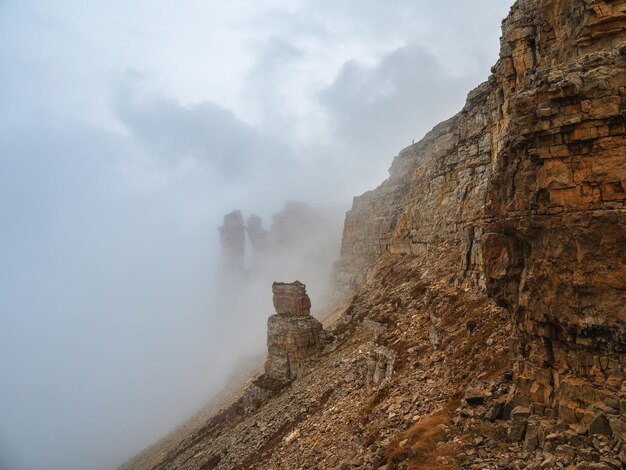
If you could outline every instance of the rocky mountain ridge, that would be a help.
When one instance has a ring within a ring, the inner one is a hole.
[[[461,113],[435,127],[423,140],[403,150],[394,160],[388,179],[376,189],[356,198],[346,217],[340,259],[336,266],[336,308],[324,322],[324,332],[307,319],[305,327],[291,326],[282,338],[307,338],[305,349],[313,351],[305,367],[283,369],[270,359],[278,344],[282,357],[299,357],[303,350],[298,341],[278,341],[275,327],[269,331],[270,368],[251,382],[245,392],[172,451],[155,468],[226,469],[243,468],[476,468],[555,468],[612,469],[626,466],[626,207],[626,0],[517,0],[503,24],[500,57],[488,80],[471,92]],[[302,293],[290,297],[289,305],[304,305]]]
[[[347,289],[360,283],[363,267],[382,252],[427,257],[440,264],[447,262],[460,279],[469,278],[514,315],[517,338],[516,380],[521,392],[539,407],[550,408],[567,422],[588,424],[595,414],[588,407],[603,399],[603,393],[616,397],[622,382],[626,311],[626,244],[625,215],[626,140],[624,135],[626,36],[626,5],[619,1],[517,1],[503,25],[501,56],[488,82],[471,92],[463,112],[435,128],[423,141],[403,151],[394,162],[389,179],[378,189],[357,199],[347,218],[339,277]],[[387,212],[378,212],[375,206],[388,199],[394,202],[382,204]]]

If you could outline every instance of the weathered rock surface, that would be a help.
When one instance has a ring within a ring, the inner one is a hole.
[[[294,357],[316,357],[311,363],[293,368],[287,351],[308,350],[318,328],[301,327],[307,333],[298,342],[283,339],[302,326],[283,322],[307,318],[308,308],[300,293],[280,298],[279,326],[272,334],[279,352],[270,370],[282,382],[293,379],[248,416],[237,407],[223,411],[229,418],[211,422],[189,442],[168,455],[161,468],[328,468],[344,468],[591,469],[617,469],[626,467],[626,189],[626,0],[517,0],[503,26],[500,57],[488,80],[471,92],[461,113],[435,127],[423,140],[403,150],[393,161],[389,178],[376,189],[356,198],[346,217],[340,260],[336,264],[337,297],[350,300],[348,307],[333,318],[333,345]]]
[[[593,404],[610,402],[616,405],[624,396],[624,356],[626,341],[626,1],[592,1],[518,0],[503,25],[500,58],[489,80],[470,93],[465,107],[458,115],[434,128],[422,141],[402,151],[391,167],[390,178],[377,189],[357,198],[346,219],[341,260],[337,266],[339,288],[350,294],[367,279],[367,273],[383,253],[423,256],[433,261],[433,271],[454,273],[474,282],[513,314],[516,322],[516,356],[515,375],[519,394],[530,399],[539,412],[555,411],[562,422],[587,426],[594,417]],[[439,340],[433,329],[433,346]]]
[[[260,378],[253,380],[242,399],[225,409],[163,459],[157,469],[300,469],[378,468],[395,460],[395,446],[406,439],[403,452],[409,454],[421,435],[411,430],[423,427],[437,432],[435,441],[450,440],[445,446],[419,451],[418,461],[428,463],[418,468],[436,468],[435,462],[452,464],[463,443],[454,441],[459,432],[450,422],[446,411],[460,388],[464,390],[476,375],[493,381],[507,364],[506,347],[511,331],[511,325],[499,307],[471,286],[455,287],[449,278],[428,281],[420,280],[420,274],[426,267],[418,258],[390,259],[373,274],[373,287],[356,294],[350,307],[328,326],[335,339],[293,380],[287,383]],[[430,309],[437,305],[439,329],[442,339],[441,348],[433,351],[428,334],[431,327]],[[474,324],[472,335],[467,334],[466,322]],[[432,422],[433,413],[437,414],[439,421]]]
[[[624,397],[624,353],[626,349],[626,118],[626,1],[553,2],[520,2],[505,25],[502,54],[492,81],[502,97],[493,100],[508,124],[493,133],[499,149],[493,156],[491,181],[487,193],[489,219],[482,242],[487,291],[516,316],[516,377],[520,394],[529,397],[538,413],[555,410],[560,422],[587,427],[594,416],[593,406],[597,403],[614,402]]]
[[[272,286],[273,298],[273,304],[277,314],[286,315],[291,315],[308,316],[310,313],[311,303],[306,291],[306,286],[298,281],[291,283],[284,283],[274,282]]]
[[[311,302],[306,292],[306,286],[298,281],[292,283],[274,283],[272,287],[273,295],[273,302],[277,313],[269,317],[267,337],[268,355],[265,367],[266,374],[269,378],[282,381],[288,381],[294,379],[302,369],[320,354],[326,343],[326,336],[320,322],[310,315]]]

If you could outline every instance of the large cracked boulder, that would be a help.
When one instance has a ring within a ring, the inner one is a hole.
[[[274,305],[277,313],[268,318],[268,331],[267,335],[268,355],[265,365],[265,370],[267,377],[285,382],[294,379],[305,365],[320,354],[326,342],[326,335],[320,322],[310,315],[310,300],[306,292],[306,286],[298,281],[292,283],[274,283],[272,287]]]

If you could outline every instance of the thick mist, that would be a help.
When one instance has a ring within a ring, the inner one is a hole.
[[[339,249],[343,216],[352,198],[384,180],[393,155],[462,107],[466,92],[486,78],[496,57],[500,21],[509,6],[499,0],[435,2],[352,0],[343,2],[258,0],[155,2],[0,1],[0,337],[0,470],[111,470],[186,420],[218,393],[241,362],[263,356],[266,318],[272,313],[270,282],[299,280],[306,283],[316,312],[333,289],[329,272]],[[245,228],[243,266],[236,279],[224,273],[220,228],[233,210],[240,210]]]
[[[271,224],[265,227],[262,218],[256,214],[250,214],[246,219],[240,210],[235,210],[224,216],[223,224],[220,228],[221,260],[216,282],[215,301],[216,321],[223,339],[221,349],[231,360],[236,357],[239,367],[252,367],[261,365],[265,350],[267,318],[275,312],[272,301],[271,286],[274,281],[306,280],[308,291],[312,300],[313,312],[319,315],[324,313],[334,292],[332,280],[333,266],[339,255],[344,210],[340,207],[313,207],[303,202],[289,201],[282,210],[271,217]],[[233,375],[239,372],[235,367]]]

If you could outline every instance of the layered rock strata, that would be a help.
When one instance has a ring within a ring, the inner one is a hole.
[[[351,468],[369,470],[387,465],[388,469],[398,468],[392,446],[407,439],[403,448],[408,453],[418,436],[410,431],[413,426],[426,426],[437,434],[431,437],[443,459],[440,463],[431,450],[418,450],[419,468],[459,468],[451,465],[464,445],[454,438],[460,433],[450,422],[444,438],[450,442],[441,447],[439,423],[423,422],[454,399],[458,388],[466,386],[478,374],[485,380],[492,380],[506,364],[506,347],[511,331],[507,318],[492,300],[470,287],[452,285],[449,279],[419,280],[428,263],[416,257],[399,259],[388,258],[374,274],[371,288],[363,290],[328,328],[334,340],[289,383],[269,380],[265,375],[255,379],[243,395],[175,449],[163,457],[158,469],[226,470],[231,469],[284,469],[288,468],[331,469]],[[436,305],[439,322],[438,327],[442,340],[440,349],[433,351],[429,338],[431,323],[429,313]],[[466,323],[473,324],[471,336],[467,332]],[[506,452],[502,458],[511,461]]]
[[[321,323],[310,315],[311,304],[304,284],[297,281],[293,283],[274,283],[272,287],[273,293],[273,302],[277,313],[269,317],[268,322],[267,340],[268,354],[265,366],[265,373],[268,378],[285,382],[294,379],[303,367],[320,354],[326,342],[326,337]]]
[[[388,468],[545,469],[549,468],[614,469],[626,467],[626,386],[624,375],[626,344],[626,0],[517,0],[503,26],[500,57],[488,80],[470,93],[463,110],[395,157],[388,179],[380,187],[357,198],[345,221],[341,258],[335,267],[338,293],[352,301],[338,315],[331,330],[335,340],[324,352],[314,339],[321,326],[298,328],[296,320],[309,314],[303,287],[280,287],[270,349],[265,377],[256,381],[246,395],[164,459],[161,468]]]
[[[493,156],[493,173],[487,192],[488,223],[482,241],[488,292],[515,315],[517,336],[516,379],[520,394],[530,399],[534,413],[556,415],[560,421],[591,431],[594,420],[611,419],[616,436],[626,429],[624,421],[626,409],[624,375],[626,344],[626,31],[626,1],[553,2],[520,2],[505,25],[501,58],[492,81],[497,90],[502,90],[501,98],[493,97],[493,105],[506,110],[505,125],[494,136],[498,150]]]
[[[259,253],[263,254],[266,252],[268,243],[268,236],[269,232],[263,226],[261,217],[255,214],[251,214],[247,219],[246,229],[251,245],[253,253],[258,255]]]
[[[221,270],[220,274],[229,277],[239,277],[243,276],[245,269],[244,261],[246,228],[241,211],[236,210],[224,216],[223,225],[219,228],[222,253]]]
[[[391,167],[389,179],[375,190],[357,198],[346,218],[341,258],[337,270],[338,285],[343,292],[352,293],[366,280],[368,271],[383,253],[421,256],[433,261],[433,270],[456,272],[459,279],[470,279],[514,314],[517,335],[516,376],[517,392],[531,401],[533,412],[555,414],[565,423],[587,426],[600,414],[599,405],[609,406],[624,418],[624,353],[626,349],[626,111],[626,1],[587,1],[519,0],[503,25],[500,57],[489,80],[472,91],[461,113],[434,128],[422,141],[402,151]],[[613,425],[618,433],[624,428],[621,420]]]

